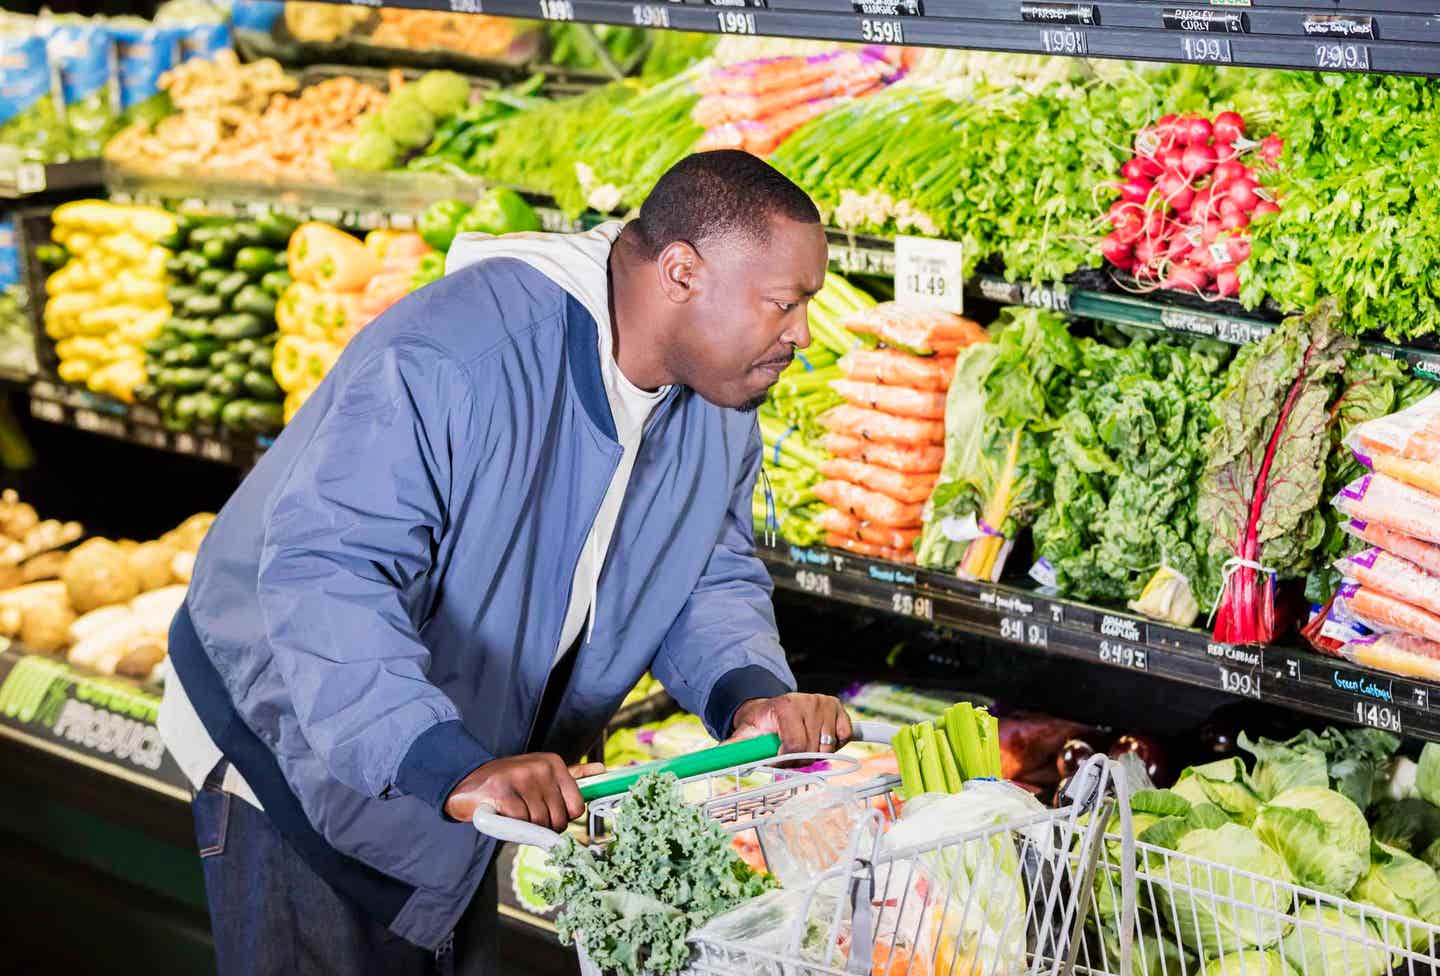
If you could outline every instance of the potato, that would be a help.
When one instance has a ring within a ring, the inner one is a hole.
[[[91,539],[72,551],[61,575],[74,610],[81,613],[112,604],[126,603],[140,592],[140,583],[124,551],[116,544],[104,539]]]
[[[24,571],[20,566],[0,563],[0,590],[7,590],[32,580],[27,580]]]
[[[25,582],[32,582],[55,579],[59,578],[65,564],[68,560],[68,553],[56,551],[51,551],[32,557],[22,564],[19,568]]]
[[[169,543],[179,550],[197,551],[215,517],[212,513],[198,513],[185,520],[180,526],[163,536],[161,540]]]
[[[171,583],[173,579],[171,566],[176,550],[165,542],[145,542],[127,553],[127,559],[138,580],[142,592],[161,588]]]
[[[46,653],[54,653],[64,650],[69,644],[68,631],[76,616],[68,603],[57,601],[35,603],[24,611],[18,638],[21,644],[29,650]]]
[[[0,531],[11,538],[17,540],[23,540],[28,532],[36,526],[40,520],[37,511],[30,505],[24,502],[0,509]]]
[[[18,634],[23,622],[23,613],[20,607],[10,605],[0,606],[0,635],[13,638]]]
[[[116,664],[114,674],[141,680],[147,678],[155,667],[166,655],[165,647],[156,643],[147,643],[133,648],[123,655]]]

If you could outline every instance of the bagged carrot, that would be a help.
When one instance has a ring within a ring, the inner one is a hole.
[[[829,533],[871,545],[889,549],[910,550],[919,534],[919,529],[898,529],[885,526],[869,525],[837,509],[830,508],[823,511],[814,519],[815,524]]]
[[[1429,542],[1440,542],[1440,498],[1381,473],[1371,473],[1357,479],[1341,490],[1333,500],[1334,506],[1349,518],[1381,525],[1409,536]]]
[[[825,477],[840,481],[845,481],[888,496],[902,502],[923,503],[931,494],[938,474],[917,475],[900,472],[865,462],[842,458],[830,458],[821,463],[820,470]]]
[[[922,505],[918,503],[906,503],[843,481],[825,480],[814,486],[815,495],[823,502],[861,521],[897,528],[917,528],[921,526]]]
[[[846,379],[830,381],[830,387],[849,403],[894,415],[924,419],[943,420],[945,413],[945,395],[940,392],[912,389]]]
[[[944,441],[944,425],[942,421],[899,417],[873,410],[846,404],[831,408],[817,418],[818,423],[827,431],[854,436],[866,440],[906,445],[927,444],[939,445]]]
[[[873,349],[860,348],[851,351],[842,356],[838,364],[846,378],[857,381],[941,392],[948,390],[955,365],[955,357],[919,357],[894,349]]]
[[[938,473],[944,457],[943,448],[934,444],[912,445],[868,441],[860,437],[837,433],[827,433],[821,439],[821,447],[832,456],[862,461],[907,473]]]
[[[1352,429],[1343,442],[1366,465],[1374,455],[1388,454],[1412,460],[1440,462],[1440,393],[1435,393],[1401,411],[1363,423]]]
[[[1406,484],[1431,494],[1440,495],[1440,461],[1425,461],[1412,459],[1390,454],[1375,454],[1369,458],[1373,470],[1386,475]]]
[[[1342,645],[1338,651],[1340,656],[1354,663],[1399,675],[1432,681],[1440,681],[1440,643],[1409,634],[1397,633],[1385,633],[1358,637]]]
[[[1375,588],[1343,583],[1335,598],[1335,608],[1342,616],[1346,614],[1373,631],[1384,633],[1396,632],[1410,634],[1440,643],[1440,616],[1402,600],[1398,597]]]
[[[1353,519],[1341,526],[1347,533],[1412,563],[1428,573],[1440,576],[1440,546],[1408,536],[1383,525]]]
[[[1416,565],[1381,549],[1371,548],[1336,561],[1335,566],[1347,579],[1353,579],[1363,587],[1390,594],[1426,611],[1440,615],[1440,577],[1430,575]]]
[[[864,556],[907,564],[914,564],[915,556],[912,550],[890,548],[866,543],[844,535],[832,533],[826,535],[826,546],[843,549]]]
[[[842,323],[848,331],[861,335],[871,335],[887,344],[922,355],[934,354],[952,355],[965,346],[988,340],[988,335],[978,323],[958,315],[940,310],[909,308],[894,302],[884,302],[862,311]]]

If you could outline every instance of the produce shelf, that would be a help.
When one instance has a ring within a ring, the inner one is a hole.
[[[97,159],[86,159],[60,163],[43,164],[37,163],[21,163],[11,166],[0,163],[0,200],[28,198],[51,192],[76,191],[100,187],[102,183],[101,161]]]
[[[759,552],[777,586],[817,598],[849,604],[1051,654],[1179,682],[1350,723],[1362,724],[1431,741],[1440,741],[1440,686],[1398,677],[1292,647],[1266,647],[1217,643],[1204,631],[1166,625],[1118,610],[1096,607],[1014,585],[972,582],[942,573],[865,558],[821,547],[759,546]]]
[[[145,404],[128,404],[53,380],[37,380],[29,386],[30,414],[36,419],[68,426],[146,447],[192,456],[248,469],[273,439],[264,435],[237,435],[218,427],[201,424],[188,431],[170,431],[163,426],[159,412]]]
[[[155,725],[161,698],[157,692],[127,679],[92,676],[80,673],[52,656],[26,653],[12,645],[0,650],[0,736],[124,780],[170,798],[188,803],[191,789],[183,773],[163,745]]]
[[[638,3],[592,0],[381,0],[380,6],[703,32],[1075,56],[1361,72],[1434,75],[1440,72],[1440,23],[1426,5],[1398,0],[1376,0],[1361,11],[1324,3],[1310,8],[1279,5],[1180,5],[1140,0],[1125,2],[1036,2],[1008,0],[687,0],[683,2]]]

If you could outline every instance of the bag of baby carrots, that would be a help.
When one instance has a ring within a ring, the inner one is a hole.
[[[1379,548],[1370,548],[1336,561],[1335,567],[1347,579],[1353,579],[1364,589],[1388,594],[1440,617],[1440,576],[1433,576],[1415,564]]]
[[[947,356],[919,357],[897,349],[882,348],[870,349],[861,347],[850,351],[840,358],[838,365],[847,379],[868,383],[911,388],[915,390],[929,390],[943,393],[948,390],[955,367],[955,358]]]
[[[819,483],[813,489],[817,497],[825,503],[861,521],[897,528],[919,528],[922,524],[922,503],[906,503],[843,481],[827,480]]]
[[[1398,412],[1359,424],[1349,432],[1343,442],[1367,466],[1375,456],[1385,454],[1417,461],[1440,462],[1440,391]]]
[[[861,437],[838,433],[827,433],[821,437],[821,447],[832,456],[862,461],[901,472],[923,474],[938,474],[943,461],[944,449],[940,445],[930,444],[911,445],[868,441]]]
[[[892,415],[944,421],[945,412],[945,394],[941,392],[921,390],[846,379],[830,381],[830,387],[850,404],[868,408]]]
[[[1348,616],[1376,633],[1403,633],[1422,637],[1430,641],[1440,642],[1440,616],[1406,601],[1397,596],[1375,588],[1347,582],[1338,589],[1333,610],[1343,618]]]
[[[846,481],[907,503],[922,503],[929,497],[939,474],[918,475],[895,471],[881,466],[844,458],[831,458],[821,462],[820,471],[825,477],[840,481]]]
[[[894,302],[883,302],[863,310],[844,322],[843,326],[853,333],[873,336],[888,345],[922,355],[953,355],[961,348],[979,342],[988,341],[989,336],[981,326],[972,320],[941,310],[911,308]]]
[[[1381,524],[1352,519],[1342,525],[1343,530],[1353,536],[1416,565],[1427,573],[1440,576],[1440,545],[1413,538]]]
[[[943,444],[944,425],[942,420],[934,420],[900,417],[874,410],[847,404],[831,408],[817,418],[819,424],[829,432],[849,435],[869,441],[882,442],[904,445]]]
[[[1381,473],[1371,473],[1357,479],[1341,490],[1333,499],[1332,504],[1349,518],[1372,524],[1382,525],[1399,533],[1428,542],[1440,543],[1440,496],[1436,496]]]
[[[868,524],[837,509],[831,508],[823,510],[815,519],[815,524],[829,533],[880,548],[909,551],[920,533],[919,529],[902,529]]]
[[[914,564],[915,558],[914,550],[889,548],[868,543],[837,533],[826,533],[826,545],[832,548],[842,549],[868,557],[906,564]]]
[[[1353,663],[1398,675],[1431,681],[1440,681],[1440,643],[1410,634],[1398,633],[1383,633],[1363,636],[1350,640],[1338,649],[1338,655]]]

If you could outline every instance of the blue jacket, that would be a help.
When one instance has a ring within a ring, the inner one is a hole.
[[[499,257],[460,270],[398,303],[351,342],[331,373],[222,510],[199,552],[186,604],[172,625],[171,664],[207,730],[258,796],[275,825],[317,871],[403,938],[433,949],[451,932],[489,865],[494,843],[439,812],[453,784],[487,759],[525,752],[556,650],[575,565],[620,454],[599,370],[596,321],[575,298],[527,263]],[[688,389],[674,388],[650,417],[599,584],[596,617],[560,703],[548,741],[587,745],[647,668],[719,738],[740,702],[793,689],[775,628],[768,575],[753,553],[751,497],[761,449],[755,417],[711,405]]]

